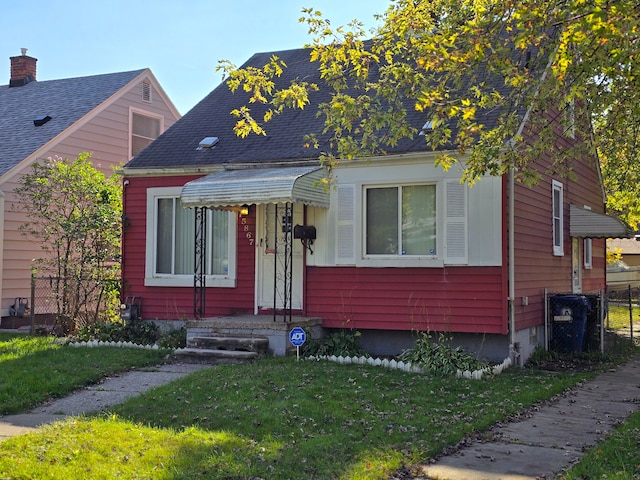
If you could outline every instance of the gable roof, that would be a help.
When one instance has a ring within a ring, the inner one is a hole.
[[[0,86],[0,175],[4,174],[104,102],[148,69],[47,81],[33,81],[18,87]],[[45,115],[51,116],[51,120],[41,126],[34,126],[34,119]]]
[[[142,152],[128,163],[124,169],[200,168],[235,163],[264,163],[296,161],[317,159],[321,151],[305,145],[305,136],[314,132],[320,141],[320,149],[327,149],[328,134],[322,134],[325,120],[317,115],[317,105],[330,100],[332,90],[321,80],[317,62],[310,62],[310,49],[303,48],[283,51],[259,53],[252,56],[243,66],[261,68],[275,55],[287,65],[280,77],[275,80],[276,87],[288,86],[294,79],[317,84],[320,90],[309,94],[310,104],[304,110],[290,109],[272,119],[266,127],[266,137],[253,134],[241,139],[232,130],[237,120],[230,112],[247,103],[249,95],[239,89],[233,94],[224,81]],[[428,150],[423,136],[417,136],[413,139],[404,139],[392,148],[387,148],[386,153],[405,153]],[[419,131],[428,119],[428,114],[416,111],[409,103],[406,108],[407,120]],[[478,119],[488,127],[493,127],[498,118],[498,110],[478,113]],[[207,137],[218,137],[219,141],[213,148],[199,148],[199,142]],[[262,105],[250,104],[253,117],[260,119],[265,109]],[[506,90],[503,79],[497,77],[488,80],[495,89]]]

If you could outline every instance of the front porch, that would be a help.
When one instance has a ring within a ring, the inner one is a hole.
[[[313,317],[291,316],[291,321],[284,321],[283,314],[276,315],[275,320],[273,315],[245,315],[205,318],[198,320],[194,320],[186,322],[187,334],[187,345],[193,344],[194,339],[206,337],[262,338],[268,339],[268,354],[274,356],[284,356],[296,350],[289,340],[289,332],[295,327],[302,327],[311,339],[318,339],[322,337],[322,319]]]

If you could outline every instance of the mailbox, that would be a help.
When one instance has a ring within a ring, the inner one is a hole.
[[[315,226],[311,226],[296,225],[294,228],[294,238],[305,240],[316,240],[316,230]]]
[[[311,226],[295,225],[294,230],[294,238],[300,239],[303,246],[308,249],[311,254],[314,254],[311,246],[316,238],[316,230],[315,226]]]

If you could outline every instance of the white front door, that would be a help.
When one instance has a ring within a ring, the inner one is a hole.
[[[291,310],[303,310],[303,260],[304,250],[300,241],[293,238],[293,227],[298,224],[303,225],[303,204],[293,204],[293,218],[287,216],[284,204],[277,204],[277,216],[275,203],[258,206],[257,232],[259,236],[258,245],[258,258],[257,291],[258,308],[270,310],[274,309],[274,295],[276,309],[281,309],[285,307],[285,300],[290,300]],[[287,231],[289,231],[290,246],[286,246]],[[291,256],[287,258],[287,254],[289,248],[293,249]]]

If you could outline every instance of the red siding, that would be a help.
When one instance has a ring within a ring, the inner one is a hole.
[[[598,166],[596,158],[583,152],[580,158],[566,165],[572,173],[556,171],[548,155],[543,155],[533,167],[543,176],[539,183],[531,187],[515,183],[515,290],[514,307],[517,330],[542,324],[544,320],[544,289],[551,293],[572,291],[572,244],[569,232],[570,219],[568,207],[572,204],[581,206],[588,205],[596,212],[604,213],[604,206]],[[563,183],[564,209],[564,256],[553,256],[552,221],[552,179]],[[605,284],[605,241],[593,239],[593,269],[583,271],[582,292],[598,292]],[[567,137],[557,128],[557,149],[561,151],[570,149],[577,141]]]
[[[306,314],[322,317],[324,327],[396,330],[420,330],[507,334],[505,286],[501,267],[455,267],[435,269],[431,268],[364,268],[342,267],[309,267],[307,273]]]
[[[190,287],[144,287],[145,267],[147,188],[181,186],[198,176],[183,176],[181,177],[138,177],[128,178],[129,183],[124,192],[124,212],[127,217],[128,225],[124,233],[123,265],[124,295],[140,296],[142,300],[142,313],[144,319],[171,319],[175,320],[192,319],[194,315],[194,289]],[[252,208],[244,223],[238,220],[237,281],[236,288],[206,288],[205,314],[209,316],[253,313],[254,301],[255,250],[246,237],[247,232],[251,232],[255,239],[255,209]]]

